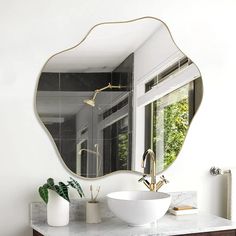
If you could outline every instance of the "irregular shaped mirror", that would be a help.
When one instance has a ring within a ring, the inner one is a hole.
[[[156,155],[156,172],[159,173],[166,169],[177,157],[183,144],[191,121],[200,104],[202,97],[202,82],[200,73],[195,64],[185,55],[181,52],[172,40],[170,33],[164,23],[152,17],[146,17],[124,22],[113,22],[100,24],[94,27],[77,46],[57,54],[49,59],[42,71],[38,84],[36,98],[36,109],[41,122],[45,126],[54,142],[63,161],[69,170],[81,177],[96,178],[120,170],[143,172],[149,173],[149,165],[148,161],[145,170],[141,167],[143,151],[148,148],[152,148]]]

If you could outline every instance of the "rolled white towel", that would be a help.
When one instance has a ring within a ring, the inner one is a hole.
[[[236,169],[231,169],[229,174],[226,176],[228,176],[227,185],[228,192],[227,197],[227,217],[229,220],[236,221]]]

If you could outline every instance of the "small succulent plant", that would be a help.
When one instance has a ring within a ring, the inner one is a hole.
[[[48,178],[46,183],[42,186],[39,187],[38,191],[40,196],[47,205],[48,201],[49,195],[48,193],[48,189],[49,189],[55,192],[60,196],[69,202],[70,202],[69,196],[68,193],[69,187],[71,187],[77,190],[78,193],[81,198],[84,197],[84,193],[80,185],[76,180],[71,177],[70,176],[70,180],[66,182],[68,183],[66,184],[62,182],[59,182],[58,185],[54,183],[54,179],[52,178]]]

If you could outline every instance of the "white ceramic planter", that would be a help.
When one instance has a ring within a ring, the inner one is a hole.
[[[101,222],[101,218],[99,202],[87,202],[86,205],[86,223],[99,223]]]
[[[69,202],[63,198],[61,197],[55,192],[51,190],[49,190],[49,200],[47,206],[47,221],[48,225],[53,226],[64,226],[68,224],[69,222]]]

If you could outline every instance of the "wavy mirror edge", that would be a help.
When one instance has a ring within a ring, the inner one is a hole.
[[[168,26],[163,21],[156,17],[150,16],[145,16],[143,17],[137,18],[129,20],[119,21],[112,21],[102,22],[94,25],[87,33],[82,39],[80,42],[75,45],[71,47],[56,53],[49,57],[43,65],[37,78],[37,82],[35,87],[34,98],[34,112],[38,121],[41,126],[46,132],[55,150],[58,157],[59,157],[60,161],[65,169],[72,175],[83,180],[95,181],[112,175],[121,174],[126,174],[143,175],[143,172],[140,172],[132,170],[117,170],[113,172],[97,177],[84,177],[79,175],[75,173],[71,170],[68,167],[65,163],[57,147],[51,134],[46,127],[43,122],[40,118],[38,113],[37,111],[36,100],[37,90],[41,73],[42,73],[45,66],[50,60],[51,59],[58,55],[63,53],[74,49],[80,46],[88,37],[93,30],[98,27],[103,25],[122,24],[132,23],[133,22],[146,19],[150,19],[155,20],[160,22],[164,25],[168,32],[170,36],[172,41],[178,50],[186,56],[187,54],[183,53],[183,52],[178,46],[175,42]],[[160,175],[165,171],[174,163],[181,152],[182,149],[185,143],[191,125],[199,110],[203,99],[204,89],[202,76],[200,71],[197,65],[193,62],[199,72],[201,80],[202,86],[202,95],[199,104],[198,108],[196,110],[187,130],[185,138],[183,142],[180,150],[176,159],[166,168],[156,174]]]

